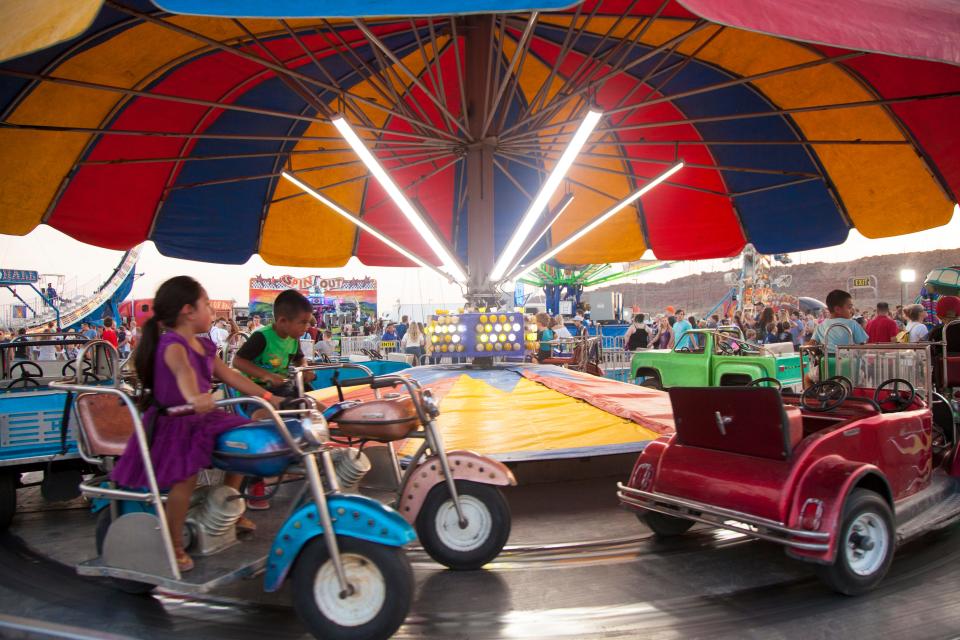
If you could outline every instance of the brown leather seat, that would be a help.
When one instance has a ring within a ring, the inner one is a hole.
[[[117,396],[104,393],[83,393],[76,398],[75,405],[84,440],[90,455],[99,457],[108,456],[116,457],[122,455],[127,442],[134,432],[133,419],[127,407]]]
[[[365,401],[344,409],[330,419],[335,425],[341,435],[367,440],[386,442],[404,439],[419,426],[419,419],[413,402],[409,395],[400,397]]]

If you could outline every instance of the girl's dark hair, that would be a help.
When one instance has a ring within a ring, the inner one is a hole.
[[[147,409],[152,402],[152,393],[154,382],[154,371],[156,360],[156,354],[162,329],[174,329],[178,316],[185,305],[196,305],[203,291],[202,286],[190,276],[177,276],[166,281],[159,287],[153,300],[153,316],[147,320],[142,329],[141,339],[134,354],[134,363],[143,391],[140,402],[141,409]]]

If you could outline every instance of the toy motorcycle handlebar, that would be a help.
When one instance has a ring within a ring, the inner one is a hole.
[[[404,379],[397,376],[383,377],[377,377],[370,375],[365,377],[341,379],[337,380],[337,384],[342,387],[368,385],[373,389],[391,388],[404,383]]]

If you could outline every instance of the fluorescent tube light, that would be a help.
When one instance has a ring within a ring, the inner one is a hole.
[[[524,215],[519,225],[490,273],[490,281],[497,282],[503,277],[540,215],[547,206],[551,198],[602,116],[601,112],[590,110],[587,114],[537,195]]]
[[[358,217],[351,214],[288,172],[283,171],[281,175],[287,180],[350,222],[413,262],[420,266],[434,271],[448,279],[452,279],[451,275],[440,270],[406,249]]]
[[[574,193],[567,193],[564,197],[558,204],[549,223],[545,226],[534,240],[523,250],[519,253],[516,262],[510,266],[506,273],[511,273],[516,270],[523,258],[530,252],[570,205],[574,198]]]
[[[525,276],[540,264],[557,254],[602,224],[607,220],[628,206],[681,169],[685,164],[681,161],[674,165],[625,199],[607,211],[554,247],[537,258],[521,271],[509,279],[517,280]]]
[[[332,119],[333,124],[384,189],[411,224],[432,250],[455,280],[461,283],[465,283],[467,278],[455,257],[449,251],[442,240],[438,238],[423,218],[406,198],[384,169],[349,124],[342,116]]]

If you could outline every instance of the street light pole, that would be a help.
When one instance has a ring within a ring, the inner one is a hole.
[[[904,289],[907,284],[915,281],[916,277],[916,273],[914,269],[900,269],[901,305],[902,309],[904,305]]]

